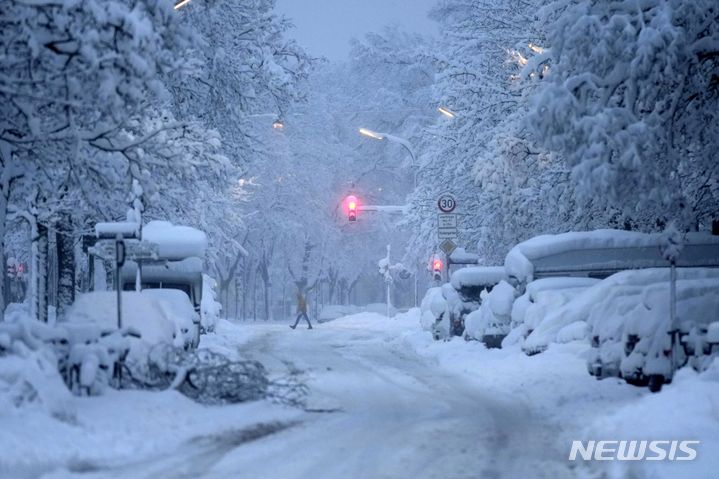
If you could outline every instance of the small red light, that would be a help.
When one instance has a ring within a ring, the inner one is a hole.
[[[355,201],[350,201],[348,206],[350,210],[355,210],[357,205]]]
[[[22,263],[17,265],[17,272],[20,273],[24,273],[25,269],[25,265]]]
[[[442,261],[440,260],[435,260],[433,264],[433,268],[436,270],[441,270],[442,268]]]

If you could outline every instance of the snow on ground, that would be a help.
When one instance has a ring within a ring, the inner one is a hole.
[[[56,419],[31,407],[0,411],[0,477],[151,478],[199,477],[214,478],[356,478],[603,477],[713,477],[719,461],[715,454],[719,438],[719,364],[700,376],[685,370],[661,394],[653,395],[615,379],[597,381],[586,373],[585,343],[551,344],[546,352],[528,358],[518,346],[487,351],[481,343],[458,339],[438,343],[420,328],[418,309],[391,319],[375,313],[361,313],[316,326],[315,330],[292,330],[284,323],[234,323],[220,320],[216,334],[204,336],[202,346],[227,354],[260,360],[272,372],[301,371],[311,390],[305,411],[260,402],[222,407],[200,406],[174,392],[112,391],[98,398],[73,398],[75,417]],[[572,439],[700,439],[699,458],[694,463],[573,464],[567,460]]]

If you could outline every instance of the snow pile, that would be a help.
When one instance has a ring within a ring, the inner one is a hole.
[[[71,420],[74,415],[74,410],[71,403],[71,395],[64,383],[59,371],[58,360],[51,346],[40,339],[40,329],[51,330],[48,326],[31,320],[15,318],[16,322],[0,324],[0,415],[11,414],[18,409],[37,408],[46,414],[64,420]]]
[[[441,288],[439,287],[433,287],[428,289],[421,302],[420,309],[420,324],[423,330],[431,332],[436,320],[447,308],[446,303],[442,295]]]
[[[715,360],[705,372],[698,373],[689,368],[678,370],[671,385],[666,385],[660,394],[646,395],[592,421],[581,435],[584,440],[598,440],[606,438],[628,440],[698,440],[696,460],[676,462],[664,461],[632,461],[620,462],[614,461],[607,477],[611,479],[628,477],[666,479],[678,477],[716,477],[716,472],[719,468],[719,455],[715,454],[719,447],[719,360]]]
[[[361,308],[364,312],[379,314],[386,316],[387,312],[387,307],[386,303],[370,303]],[[397,310],[394,306],[390,305],[389,313],[391,317],[396,316]]]
[[[217,284],[215,279],[208,275],[203,274],[201,309],[201,332],[205,333],[214,331],[221,314],[222,307],[221,303],[217,301],[216,294],[216,288]]]
[[[448,282],[439,287],[434,287],[429,289],[423,298],[420,309],[420,323],[423,329],[432,333],[433,339],[448,339],[452,334],[452,320],[460,317],[463,303],[458,293]]]
[[[511,314],[511,331],[502,345],[514,344],[523,341],[530,334],[544,321],[586,288],[597,284],[600,280],[590,278],[555,277],[536,280],[528,284],[524,294],[514,302]],[[562,342],[566,342],[578,335],[581,339],[586,336],[582,331],[583,325],[575,325],[569,330],[564,332]]]
[[[200,258],[204,257],[207,246],[207,237],[205,233],[192,227],[175,225],[166,221],[152,221],[143,227],[142,232],[142,240],[158,244],[159,248],[159,257],[164,259],[173,260],[181,260],[190,257],[196,257]]]
[[[488,293],[484,290],[481,295],[482,302],[479,309],[469,314],[465,319],[465,337],[480,340],[484,340],[486,336],[504,336],[509,332],[511,324],[511,313],[516,294],[516,289],[503,279]]]
[[[322,309],[319,315],[318,320],[319,323],[323,323],[335,320],[342,317],[359,313],[362,309],[353,305],[325,305]],[[386,307],[384,313],[386,313]]]

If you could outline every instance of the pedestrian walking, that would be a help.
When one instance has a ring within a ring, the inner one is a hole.
[[[312,325],[309,318],[307,314],[307,304],[305,298],[302,293],[298,291],[297,296],[297,315],[296,320],[294,324],[289,326],[293,329],[295,329],[302,318],[306,320],[308,325],[308,329],[313,329]]]

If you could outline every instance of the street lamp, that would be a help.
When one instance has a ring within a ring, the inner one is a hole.
[[[178,0],[180,1],[176,1],[173,8],[175,9],[173,10],[178,10],[183,7],[187,5],[192,0]]]
[[[406,149],[410,156],[412,161],[411,165],[413,170],[413,185],[415,191],[417,187],[417,177],[416,158],[410,143],[408,140],[392,135],[385,133],[381,133],[365,128],[360,128],[359,133],[367,137],[377,140],[386,140],[400,144]],[[414,299],[415,307],[418,307],[418,281],[419,267],[418,267],[415,275],[414,290]]]
[[[414,187],[416,190],[417,183],[416,157],[408,140],[392,135],[385,133],[381,133],[365,128],[360,128],[359,133],[367,137],[378,140],[387,140],[399,144],[405,148],[409,154],[412,162],[411,164],[414,174]]]
[[[439,106],[437,109],[441,114],[447,117],[452,119],[456,117],[456,113],[443,106]]]

